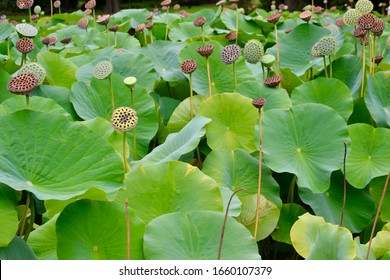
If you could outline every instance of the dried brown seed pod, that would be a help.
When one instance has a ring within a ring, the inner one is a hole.
[[[31,91],[33,90],[37,87],[38,83],[38,78],[32,73],[23,73],[17,75],[8,83],[7,88],[9,91],[15,94],[24,95],[30,95]]]
[[[112,26],[108,29],[113,32],[117,32],[118,28],[119,30],[119,26],[120,25],[116,24]]]
[[[300,19],[304,21],[309,22],[312,16],[312,15],[311,11],[307,10],[305,11],[304,11],[299,15]]]
[[[194,72],[197,68],[197,62],[195,60],[189,59],[190,60],[186,60],[181,63],[181,71],[186,74],[190,74]]]
[[[382,35],[385,28],[385,23],[381,20],[377,19],[376,22],[375,26],[372,29],[371,27],[371,31],[375,36],[379,36],[378,37]]]
[[[358,28],[357,27],[354,31],[353,35],[355,35],[353,36],[357,38],[364,37],[365,37],[367,33],[367,30]]]
[[[61,6],[61,2],[58,0],[57,0],[53,3],[53,7],[55,8],[59,8]]]
[[[135,32],[144,32],[145,26],[145,24],[144,23],[140,23],[140,25],[139,23],[135,29]]]
[[[339,27],[343,27],[345,24],[344,19],[342,18],[338,18],[336,21],[336,25]]]
[[[188,11],[182,10],[178,13],[181,15],[185,18],[187,18],[191,15],[187,12]]]
[[[267,77],[264,82],[265,85],[269,87],[277,87],[279,85],[281,81],[281,77],[279,76],[274,76],[270,77]]]
[[[288,28],[286,29],[285,30],[286,35],[287,34],[291,32],[293,29],[294,28]]]
[[[145,24],[145,28],[149,30],[153,28],[154,24],[153,22],[148,22],[150,23]]]
[[[41,42],[47,46],[50,44],[50,38],[48,37],[44,37],[46,38],[43,38]]]
[[[66,44],[70,43],[70,42],[72,38],[71,37],[67,37],[67,38],[62,39],[60,42],[64,44]]]
[[[375,62],[378,66],[379,65],[381,61],[382,61],[384,57],[382,56],[376,56],[375,58]]]
[[[110,15],[109,14],[105,14],[99,17],[98,18],[96,21],[97,24],[98,22],[98,24],[107,26],[107,23],[108,25],[110,19]]]
[[[85,8],[87,9],[91,9],[90,10],[94,9],[96,5],[96,1],[94,0],[90,0],[85,4]]]
[[[203,16],[196,18],[193,23],[194,23],[194,26],[198,27],[202,27],[205,23],[206,22],[206,18]]]
[[[175,4],[173,8],[175,10],[179,10],[180,9],[180,5],[179,4]]]
[[[230,41],[235,41],[237,37],[237,33],[234,31],[231,32],[225,36],[226,39]]]
[[[212,54],[214,50],[214,46],[212,45],[206,45],[202,46],[198,48],[197,47],[197,52],[201,55],[207,58],[208,57]]]
[[[241,55],[241,50],[239,46],[235,44],[230,44],[232,45],[225,46],[221,52],[220,57],[221,61],[225,64],[231,64],[238,60]]]
[[[33,0],[17,0],[16,2],[16,6],[20,9],[29,9],[33,6],[34,2]]]
[[[24,54],[29,53],[34,49],[34,43],[32,39],[31,38],[23,37],[16,41],[16,49],[20,52]]]
[[[369,30],[373,28],[377,23],[377,18],[372,14],[366,14],[359,17],[359,19],[357,21],[357,26],[362,29],[366,29]]]
[[[82,18],[78,21],[77,26],[82,29],[86,29],[88,26],[89,21],[88,18]]]
[[[171,0],[165,0],[163,1],[162,1],[160,5],[163,6],[169,6],[171,4]]]
[[[260,110],[265,104],[266,102],[267,101],[263,98],[257,98],[259,99],[255,99],[252,101],[252,105],[256,108]]]
[[[269,15],[266,19],[267,21],[274,24],[278,22],[281,16],[281,14],[279,13],[275,13],[271,15]]]

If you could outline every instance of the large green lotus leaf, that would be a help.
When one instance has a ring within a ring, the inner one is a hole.
[[[219,188],[221,192],[222,197],[224,206],[223,212],[227,212],[225,211],[228,210],[228,215],[234,217],[236,217],[240,215],[242,203],[237,196],[231,189],[223,186],[220,186]],[[229,209],[227,209],[228,204],[230,199],[231,199],[229,207]]]
[[[55,114],[59,114],[70,118],[70,115],[64,108],[57,104],[54,100],[47,98],[37,96],[33,96],[30,100],[31,109],[35,111],[51,113]],[[0,104],[0,116],[12,113],[21,110],[27,109],[26,102],[26,97],[18,95],[8,99]]]
[[[307,213],[299,217],[298,221],[293,225],[290,233],[292,244],[296,251],[303,257],[308,260],[351,260],[355,258],[356,252],[355,244],[354,243],[351,232],[347,229],[334,224],[326,223],[322,217],[316,216]]]
[[[305,83],[300,86],[295,88],[293,92],[291,97],[293,105],[303,104],[308,103],[317,103],[326,105],[332,108],[338,112],[346,122],[353,111],[353,101],[351,93],[348,87],[342,82],[336,79],[324,78],[321,77],[314,80]]]
[[[303,23],[295,27],[292,32],[287,34],[283,33],[279,33],[280,64],[280,68],[290,68],[290,70],[298,76],[302,75],[310,68],[320,61],[321,58],[314,58],[311,53],[312,46],[323,36],[328,35],[330,31],[328,29],[312,24],[307,24]],[[272,54],[276,57],[276,47],[274,46],[266,51],[267,53]]]
[[[192,151],[196,148],[199,143],[200,139],[204,136],[206,132],[205,128],[206,124],[211,120],[202,116],[198,115],[187,124],[180,132],[174,133],[169,134],[164,143],[163,143],[155,148],[141,160],[131,162],[131,167],[134,168],[140,164],[153,163],[165,162],[173,160],[178,160],[183,155]]]
[[[75,120],[79,120],[80,118],[77,114],[71,102],[70,101],[70,96],[71,92],[68,88],[48,85],[42,85],[40,86],[34,90],[34,94],[38,96],[49,98],[53,99],[56,103],[63,107],[72,117]]]
[[[388,72],[380,72],[373,76],[369,75],[368,84],[365,94],[364,98],[368,109],[373,119],[378,126],[386,127],[390,127],[390,97],[389,93],[390,89],[390,76]]]
[[[90,84],[94,76],[94,69],[99,62],[104,61],[110,61],[112,57],[114,54],[114,52],[110,52],[105,55],[102,54],[87,62],[80,66],[79,67],[76,73],[76,77],[79,82],[83,82],[87,84]]]
[[[147,90],[147,92],[151,92],[154,87],[155,81],[158,79],[159,75],[156,71],[152,62],[149,58],[142,54],[131,54],[124,52],[116,54],[111,61],[114,67],[114,72],[119,74],[124,77],[133,76],[137,78],[137,83]]]
[[[301,205],[293,203],[286,203],[288,204],[283,204],[280,210],[280,215],[277,226],[275,230],[271,235],[274,241],[283,242],[288,244],[292,244],[290,234],[291,229],[293,225],[298,219],[298,217],[302,215],[307,212]]]
[[[349,88],[351,92],[354,99],[355,99],[359,96],[361,83],[362,71],[362,61],[360,57],[353,55],[346,55],[339,58],[332,62],[332,78],[338,79],[346,84]],[[326,73],[322,72],[319,74],[324,77]]]
[[[139,23],[144,22],[145,18],[145,17],[151,12],[146,9],[123,9],[113,15],[112,16],[111,18],[113,22],[120,22],[132,19]]]
[[[264,111],[272,109],[289,109],[291,106],[291,101],[287,92],[284,88],[271,88],[264,85],[264,83],[255,81],[248,81],[240,84],[234,91],[240,93],[243,95],[252,99],[262,98],[266,99],[266,104],[263,108]]]
[[[6,247],[11,242],[17,231],[18,227],[18,217],[17,212],[13,204],[4,193],[0,190],[0,229],[1,227],[0,235],[0,247]]]
[[[232,64],[228,65],[224,64],[219,57],[223,47],[219,42],[213,41],[209,41],[206,43],[214,46],[214,50],[212,54],[208,59],[210,63],[210,69],[212,89],[212,94],[227,92],[233,92],[235,87],[234,85],[233,70]],[[204,45],[202,42],[194,42],[186,45],[179,54],[179,61],[181,62],[188,59],[196,60],[198,66],[196,70],[192,75],[193,81],[193,88],[196,93],[202,95],[209,95],[208,82],[205,57],[204,57],[197,53],[197,48]],[[251,75],[251,71],[247,66],[243,57],[242,57],[236,61],[237,84],[239,84],[245,81],[251,80],[255,78]]]
[[[86,200],[79,200],[67,206],[59,216],[56,223],[57,243],[57,254],[59,259],[72,260],[126,260],[127,242],[126,213],[125,204],[122,205],[115,202],[109,202]],[[133,211],[129,211],[131,259],[143,259],[142,240],[145,228],[145,224],[135,215]]]
[[[68,118],[57,114],[43,113],[30,110],[23,110],[0,117],[0,121],[3,125],[0,133],[0,181],[17,190],[26,190],[35,194],[37,198],[43,200],[50,199],[65,200],[84,193],[91,187],[96,187],[108,193],[114,193],[122,186],[123,170],[122,161],[109,143],[87,128],[79,124],[70,122]]]
[[[286,69],[281,69],[281,88],[284,88],[291,96],[292,91],[297,87],[301,85],[303,82],[301,79],[288,68],[284,68]]]
[[[299,189],[299,196],[305,204],[310,205],[316,215],[321,216],[328,222],[335,224],[339,224],[340,220],[344,194],[343,185],[343,174],[339,171],[332,173],[331,180],[331,186],[326,192],[314,194],[309,189]],[[372,196],[364,190],[357,189],[348,184],[347,185],[346,205],[345,209],[343,222],[343,226],[349,229],[351,232],[356,233],[360,232],[369,224],[375,213],[375,206]]]
[[[225,186],[235,191],[241,188],[246,188],[247,190],[236,193],[239,198],[249,195],[257,194],[258,182],[258,174],[259,164],[258,159],[253,157],[245,151],[241,149],[237,149],[232,151],[226,150],[213,150],[207,157],[203,164],[202,171],[209,176],[216,180],[218,184]],[[273,178],[270,170],[263,165],[262,168],[262,176],[261,193],[268,199],[280,207],[282,205],[279,193],[279,187],[277,183]]]
[[[177,81],[185,79],[184,75],[181,71],[179,66],[178,55],[181,50],[185,45],[184,43],[175,42],[167,41],[158,41],[143,48],[139,51],[152,61],[157,72],[163,80],[170,82]]]
[[[57,245],[56,226],[56,222],[59,215],[56,215],[44,224],[40,226],[30,233],[27,243],[32,249],[39,260],[57,260]]]
[[[378,177],[371,180],[369,184],[369,190],[372,197],[374,198],[376,205],[378,205],[382,195],[386,180],[387,176],[381,176],[383,177]],[[390,222],[390,196],[389,185],[385,194],[385,196],[381,207],[380,216],[381,220],[385,222]]]
[[[62,86],[70,89],[73,83],[77,81],[75,75],[78,67],[60,55],[53,52],[44,51],[46,52],[39,52],[37,56],[37,62],[41,64],[45,68],[46,72],[46,81],[51,85]]]
[[[0,24],[0,42],[7,39],[13,32],[15,29],[15,27],[11,24],[2,22],[4,23]]]
[[[217,260],[221,234],[224,218],[224,214],[210,211],[194,211],[186,213],[172,213],[163,215],[151,221],[146,228],[144,238],[144,248],[145,258],[149,260]],[[261,260],[257,245],[250,233],[245,227],[236,221],[232,217],[228,217],[226,225],[221,254],[221,260]]]
[[[354,240],[356,251],[356,255],[354,259],[355,260],[365,260],[366,258],[368,248],[368,244],[361,244],[360,237],[358,236],[354,238]],[[369,257],[369,260],[375,260],[375,255],[373,254],[372,247],[371,250]]]
[[[267,111],[263,117],[263,148],[265,164],[271,169],[279,173],[288,172],[297,175],[298,179],[298,184],[300,187],[309,188],[312,192],[317,193],[326,191],[329,187],[331,172],[340,168],[343,162],[344,148],[344,143],[349,143],[346,123],[333,109],[321,104],[313,104],[310,103],[294,106],[289,110],[281,110],[275,109]]]
[[[193,23],[194,22],[174,22],[171,28],[170,27],[169,36],[170,40],[175,42],[178,41],[185,42],[189,42],[195,40],[200,40],[198,39],[202,37],[202,29],[199,27],[195,27]],[[209,25],[204,25],[204,32],[206,37],[213,35],[213,29],[208,26]]]
[[[222,149],[233,150],[240,147],[250,153],[257,150],[255,143],[255,126],[258,120],[258,112],[252,104],[252,100],[237,93],[225,93],[208,97],[199,107],[199,114],[212,120],[206,127],[207,142],[211,149]]]
[[[90,86],[82,82],[75,83],[72,88],[71,100],[79,116],[86,120],[93,119],[96,117],[100,117],[109,121],[111,119],[112,109],[109,85],[109,80],[102,80],[92,79]],[[154,100],[141,86],[135,86],[134,93],[135,104],[133,108],[137,111],[138,121],[136,128],[137,148],[137,158],[140,158],[148,152],[150,140],[154,137],[158,129],[158,123]],[[123,79],[120,75],[114,74],[112,76],[115,107],[126,106],[131,107],[131,98],[130,91],[123,82]],[[126,133],[127,139],[130,147],[133,147],[133,134],[135,130],[133,129]],[[134,155],[132,151],[132,156]]]
[[[364,188],[373,178],[387,175],[390,169],[390,141],[389,143],[390,135],[390,129],[384,128],[374,128],[367,124],[354,124],[347,127],[351,140],[351,150],[346,161],[346,176],[349,183],[356,188]]]
[[[96,49],[87,51],[87,52],[83,50],[82,54],[77,55],[73,54],[73,56],[66,58],[74,64],[80,68],[76,70],[79,72],[81,67],[87,64],[91,63],[95,60],[100,57],[107,57],[112,58],[115,54],[115,49],[113,48],[104,48],[100,49]],[[77,76],[76,74],[76,78],[78,78]]]
[[[390,231],[388,230],[381,230],[383,231],[379,231],[373,239],[372,244],[372,249],[375,255],[376,259],[379,259],[390,252]]]
[[[260,28],[258,24],[254,21],[250,20],[246,20],[246,18],[240,12],[238,15],[238,27],[239,33],[255,34],[259,33]],[[226,28],[232,31],[236,31],[236,11],[234,10],[226,10],[221,13],[221,21],[225,24]]]
[[[12,79],[11,75],[7,72],[1,69],[0,70],[0,93],[1,91],[0,98],[0,102],[4,101],[5,100],[14,96],[14,94],[10,93],[7,88],[8,82]]]
[[[257,238],[256,239],[257,241],[262,240],[269,236],[275,229],[279,220],[280,210],[274,203],[268,200],[262,195],[260,197],[260,208],[259,217]],[[240,199],[243,203],[240,216],[237,219],[240,223],[247,227],[254,236],[256,217],[257,199],[257,195],[249,195]]]
[[[190,111],[190,98],[187,98],[181,102],[175,109],[172,114],[167,125],[167,129],[168,129],[170,133],[175,132],[177,132],[184,128],[191,120]],[[193,111],[194,117],[198,112],[199,106],[207,97],[200,95],[197,95],[193,96]]]
[[[0,260],[36,260],[37,258],[32,250],[21,237],[17,236],[16,235],[10,243],[9,243],[7,247],[0,247]]]
[[[217,184],[212,178],[206,175],[197,168],[186,163],[175,161],[171,161],[154,164],[148,164],[142,165],[126,174],[125,182],[126,189],[119,191],[116,201],[123,203],[127,197],[129,200],[129,205],[142,220],[146,223],[159,216],[167,213],[176,212],[184,212],[196,209],[201,210],[222,211],[223,207],[222,197]]]

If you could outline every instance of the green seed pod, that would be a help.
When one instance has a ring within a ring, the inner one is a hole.
[[[250,64],[255,64],[259,62],[261,58],[264,54],[264,48],[262,44],[258,41],[254,39],[251,39],[245,44],[244,49],[244,56],[247,62],[252,63]]]
[[[373,10],[373,6],[374,7],[372,2],[368,0],[360,0],[356,3],[355,7],[357,11],[358,10],[361,14],[368,14]]]
[[[320,38],[320,40],[316,43],[318,51],[323,55],[325,56],[333,54],[335,54],[337,45],[337,43],[336,39],[332,36],[323,36],[325,37]]]
[[[93,76],[97,79],[104,79],[106,78],[112,73],[113,69],[111,62],[107,61],[100,61],[95,67],[93,72]]]
[[[43,66],[40,64],[36,62],[32,62],[32,63],[25,64],[18,72],[18,74],[30,73],[34,74],[37,78],[38,79],[37,84],[40,85],[44,80],[46,76],[46,72]]]
[[[344,14],[343,19],[345,24],[349,26],[354,27],[356,26],[358,20],[362,15],[358,10],[354,9],[350,9]]]

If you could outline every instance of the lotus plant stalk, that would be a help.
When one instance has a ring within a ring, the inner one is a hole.
[[[328,59],[329,57],[329,65],[330,69],[329,74],[330,78],[332,78],[332,62],[331,55],[329,55]]]
[[[11,58],[10,48],[10,44],[9,37],[6,38],[7,46],[7,50],[8,60],[12,59]]]
[[[241,50],[239,46],[235,44],[231,44],[223,48],[223,49],[220,55],[221,61],[225,64],[233,64],[233,69],[234,85],[235,89],[237,87],[237,83],[236,66],[235,62],[240,58],[241,54]]]
[[[130,260],[131,258],[131,229],[130,225],[129,210],[128,199],[127,197],[125,201],[126,215],[126,219],[127,237],[127,260]]]
[[[222,248],[224,236],[226,225],[228,217],[228,213],[231,202],[233,198],[238,192],[248,190],[245,188],[241,188],[233,192],[233,194],[231,195],[226,208],[225,213],[224,221],[222,227],[220,239],[218,253],[217,261],[221,259]]]
[[[239,15],[238,8],[238,4],[236,3],[235,2],[236,6],[235,8],[236,12],[236,33],[237,35],[235,41],[236,46],[238,43],[238,37],[239,31],[238,27],[239,29],[238,22]]]
[[[202,38],[202,42],[205,43],[205,42],[204,25],[206,21],[206,17],[203,16],[196,18],[193,23],[195,27],[201,27]]]
[[[20,73],[13,78],[11,79],[7,85],[7,89],[12,93],[20,95],[25,95],[26,99],[27,109],[30,109],[30,96],[32,91],[37,87],[39,83],[39,79],[38,78],[35,74],[29,72],[27,73]]]
[[[192,73],[196,70],[197,66],[197,62],[194,60],[186,60],[182,62],[180,67],[183,73],[185,74],[189,74],[189,78],[190,94],[190,118],[192,119],[194,115],[193,102],[193,96],[192,77]]]
[[[364,87],[365,73],[366,63],[365,59],[366,61],[365,52],[365,42],[363,42],[362,45],[362,55],[361,53],[362,59],[362,75],[361,84],[360,97],[363,97]]]
[[[29,19],[31,26],[32,24],[32,15],[31,8],[28,9],[29,15]]]
[[[344,144],[344,150],[343,167],[343,171],[344,175],[343,186],[344,191],[342,208],[340,220],[339,226],[341,227],[343,224],[344,215],[345,211],[346,203],[347,187],[346,176],[346,164],[347,146],[345,142]]]
[[[212,86],[210,70],[209,57],[213,52],[214,50],[214,46],[212,45],[206,45],[198,48],[197,47],[197,51],[200,55],[205,57],[206,61],[206,66],[208,81],[209,96],[212,96]]]
[[[366,259],[367,261],[369,258],[370,252],[373,238],[374,236],[375,230],[379,217],[380,212],[385,196],[389,182],[390,176],[390,171],[389,171],[387,176],[382,194],[379,202],[378,207],[374,221],[370,237],[370,239],[367,250]]]
[[[124,81],[125,85],[130,89],[131,100],[132,104],[132,107],[135,111],[135,104],[134,91],[134,87],[136,83],[137,79],[135,77],[131,76],[124,79]],[[136,127],[134,127],[133,136],[133,143],[134,155],[133,159],[136,160],[137,156],[137,150],[136,131]]]
[[[262,113],[262,109],[266,101],[264,98],[260,98],[252,101],[252,105],[256,108],[258,109],[259,117],[259,129],[260,127],[259,134],[259,167],[258,172],[259,170],[258,181],[257,197],[256,214],[255,227],[254,234],[254,238],[256,241],[258,233],[258,228],[260,212],[261,191],[262,169],[262,119],[261,121]]]
[[[289,190],[287,198],[287,202],[289,203],[293,203],[294,201],[294,197],[295,187],[297,179],[297,176],[295,175],[294,174],[291,182],[289,186]]]
[[[97,79],[102,80],[108,78],[109,82],[110,92],[110,96],[112,107],[112,111],[114,111],[115,105],[114,98],[113,85],[111,75],[113,70],[113,66],[111,62],[106,60],[103,60],[96,64],[93,72],[93,76]]]
[[[53,0],[50,0],[50,16],[53,17]]]
[[[27,192],[26,202],[23,214],[21,221],[21,225],[20,226],[18,235],[21,236],[25,235],[24,234],[25,227],[28,213],[28,210],[30,206],[30,194]]]
[[[112,112],[115,108],[114,94],[113,89],[113,84],[111,75],[109,75],[108,78],[110,86],[110,96],[111,98]]]
[[[126,148],[127,141],[126,140],[126,132],[136,127],[136,126],[138,122],[138,118],[135,110],[129,107],[119,107],[114,110],[112,114],[111,121],[110,119],[111,124],[115,130],[121,132],[123,136],[123,158],[124,172],[126,173],[130,170],[127,157]]]

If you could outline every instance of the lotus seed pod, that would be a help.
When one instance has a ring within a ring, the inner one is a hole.
[[[118,131],[123,133],[132,129],[137,125],[138,119],[137,115],[135,110],[129,107],[119,107],[114,110],[110,121],[114,129]]]
[[[344,20],[343,18],[338,18],[336,21],[336,25],[339,27],[343,27],[345,25]]]
[[[217,6],[225,6],[226,4],[226,0],[221,0],[217,2],[216,5]]]
[[[382,56],[376,56],[374,62],[375,60],[375,64],[379,65],[381,61],[382,61],[384,57]]]
[[[180,5],[179,4],[175,4],[173,7],[174,10],[179,10],[180,9]]]
[[[262,56],[260,60],[261,63],[266,67],[271,67],[275,61],[277,59],[272,55],[267,54],[267,55]]]
[[[103,61],[98,62],[94,68],[93,75],[96,79],[104,79],[108,77],[111,74],[113,70],[113,66],[111,62],[105,60]]]
[[[34,74],[30,73],[22,73],[24,74],[19,74],[12,78],[10,82],[8,83],[7,88],[9,91],[15,94],[22,95],[30,95],[31,91],[35,89],[37,87],[38,83],[38,79]]]
[[[18,74],[21,74],[30,73],[35,75],[37,79],[37,85],[41,85],[44,80],[46,76],[46,72],[43,66],[40,64],[36,62],[32,62],[32,63],[25,64],[18,72]]]
[[[225,64],[231,64],[238,60],[241,55],[241,50],[239,46],[235,44],[230,44],[232,45],[225,46],[221,52],[220,57],[221,61]]]
[[[279,76],[275,76],[271,77],[267,77],[264,82],[265,85],[269,87],[276,87],[280,84],[281,80],[281,77]]]
[[[59,8],[61,6],[61,2],[58,0],[57,0],[53,3],[53,7],[55,8]]]
[[[206,18],[203,16],[196,18],[193,23],[194,25],[194,26],[198,27],[202,27],[205,23],[206,22]]]
[[[86,9],[84,12],[85,15],[89,15],[92,14],[92,10],[90,9]]]
[[[181,71],[186,74],[190,74],[194,72],[197,68],[197,62],[195,60],[189,59],[190,60],[186,60],[181,63]]]
[[[270,23],[276,24],[279,20],[281,16],[281,14],[279,13],[275,13],[273,14],[268,16],[266,20]]]
[[[147,21],[152,19],[154,15],[154,14],[155,13],[151,12],[145,17],[145,21],[146,19]]]
[[[312,16],[312,15],[311,11],[307,10],[305,11],[304,11],[299,15],[300,19],[304,21],[309,22]]]
[[[313,12],[316,14],[318,14],[322,13],[323,9],[322,7],[318,6],[314,6]]]
[[[202,56],[206,57],[206,58],[210,56],[213,52],[214,50],[214,46],[212,45],[205,45],[203,46],[202,46],[198,48],[197,47],[197,52]]]
[[[36,36],[38,32],[37,28],[27,23],[19,23],[21,24],[16,24],[15,28],[19,35],[19,36],[24,37],[28,37],[32,38]]]
[[[116,24],[112,26],[108,29],[113,32],[117,32],[118,28],[119,30],[119,26],[120,25]]]
[[[128,78],[127,76],[124,80],[124,83],[127,87],[132,88],[133,88],[137,81],[136,77],[130,76]]]
[[[33,6],[34,2],[33,0],[17,0],[16,3],[17,7],[20,9],[29,9]]]
[[[145,26],[145,24],[144,23],[140,23],[140,25],[139,23],[135,29],[135,32],[144,32]]]
[[[34,49],[34,43],[32,39],[27,37],[25,37],[18,39],[16,42],[16,49],[20,52],[24,54],[29,53]]]
[[[43,38],[41,42],[47,46],[50,44],[50,38],[48,37],[44,37],[46,38]]]
[[[95,8],[96,4],[96,1],[94,0],[90,0],[85,4],[85,8],[87,9],[91,9],[91,10]]]
[[[169,7],[170,6],[162,6],[162,8],[160,8],[164,11],[167,11]]]
[[[60,42],[64,44],[66,44],[71,43],[69,42],[73,39],[71,37],[67,37],[67,38],[62,39]]]
[[[178,13],[181,15],[185,18],[187,18],[191,15],[187,12],[188,11],[182,10]]]
[[[350,9],[344,14],[343,18],[344,22],[347,26],[355,27],[357,24],[358,19],[363,15],[358,11],[355,9]]]
[[[339,32],[339,30],[337,26],[333,24],[329,23],[328,22],[325,26],[325,28],[326,28],[332,32],[330,33],[335,33]]]
[[[96,20],[96,24],[97,23],[101,25],[107,26],[109,22],[110,18],[110,15],[108,14],[104,14],[106,15],[103,15],[97,18],[99,19]]]
[[[88,26],[89,21],[88,18],[82,18],[78,21],[77,26],[82,29],[86,29]]]
[[[372,14],[366,14],[359,17],[359,18],[357,22],[357,26],[362,29],[370,30],[371,29],[377,24],[377,20],[375,16]]]
[[[317,48],[320,53],[325,56],[328,55],[335,54],[337,45],[337,43],[336,39],[332,36],[325,36],[321,38],[320,39],[317,43]]]
[[[56,42],[57,44],[57,37],[55,36],[50,36],[49,39],[49,45],[55,45]]]
[[[254,39],[251,39],[245,44],[243,53],[246,61],[252,64],[254,64],[258,63],[264,54],[264,48],[262,44],[258,41]]]
[[[373,6],[374,7],[372,2],[368,0],[360,0],[356,3],[355,7],[360,13],[364,15],[365,14],[369,14],[373,10]]]
[[[169,6],[171,4],[171,0],[165,0],[163,1],[162,1],[160,5],[163,6]]]
[[[386,48],[389,49],[390,49],[390,34],[387,38],[386,43]]]
[[[363,37],[365,37],[367,33],[367,30],[358,28],[356,30],[355,28],[354,34],[353,32],[354,37],[358,38]]]
[[[385,23],[381,20],[377,19],[376,22],[375,26],[371,29],[371,31],[375,36],[379,36],[378,37],[382,35],[385,28]]]
[[[237,37],[237,33],[234,31],[233,31],[229,33],[224,37],[228,40],[231,41],[235,41]]]
[[[276,5],[272,4],[270,7],[272,11],[276,10]]]
[[[252,101],[252,105],[256,108],[260,110],[265,104],[266,102],[267,101],[263,98],[257,98],[259,99],[255,99]]]
[[[145,28],[149,30],[153,28],[154,24],[153,22],[148,22],[150,23],[145,24]]]
[[[359,40],[359,42],[362,46],[364,43],[364,46],[367,46],[369,44],[369,40],[367,36],[363,37],[360,37]]]
[[[314,44],[311,50],[311,52],[312,56],[317,57],[323,57],[322,53],[318,50],[317,45],[318,44]]]
[[[40,6],[38,4],[36,7],[35,5],[33,12],[34,10],[34,13],[38,15],[39,14],[40,14],[42,10]]]

